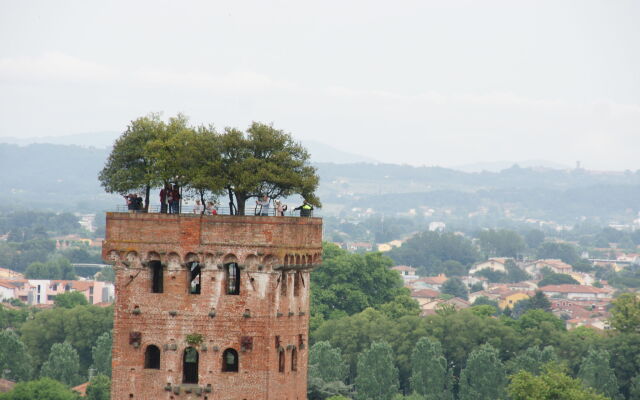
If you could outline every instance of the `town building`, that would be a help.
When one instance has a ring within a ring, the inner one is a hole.
[[[473,274],[482,270],[486,269],[490,269],[494,271],[502,272],[506,272],[506,264],[509,258],[490,258],[486,261],[482,262],[475,265],[470,269],[469,274]]]
[[[4,268],[0,268],[0,279],[23,279],[24,275],[10,269]]]
[[[440,290],[442,286],[448,279],[445,274],[440,274],[436,276],[426,277],[421,277],[407,282],[411,287],[413,289],[422,289],[426,288],[436,290]]]
[[[530,263],[525,266],[525,271],[532,276],[537,279],[541,279],[543,274],[542,273],[543,270],[548,269],[555,273],[562,274],[569,274],[573,271],[572,266],[558,259],[541,259]]]
[[[107,213],[106,238],[103,244],[103,259],[113,261],[116,278],[116,293],[112,374],[112,399],[148,399],[302,400],[307,398],[307,375],[310,271],[321,262],[322,242],[322,219],[315,218],[250,216]]]
[[[5,300],[16,298],[29,305],[54,305],[55,297],[60,294],[75,291],[82,293],[86,298],[89,304],[94,304],[107,303],[113,301],[114,293],[114,285],[108,282],[85,280],[57,280],[35,279],[0,279],[0,298]]]
[[[400,265],[402,266],[395,266],[391,268],[392,270],[396,271],[400,274],[404,281],[410,281],[419,278],[419,276],[415,274],[417,270],[415,268],[408,266]]]
[[[580,285],[563,284],[561,285],[550,285],[541,287],[540,289],[544,294],[550,298],[563,298],[573,300],[583,299],[584,300],[603,299],[610,298],[612,294],[609,289]]]

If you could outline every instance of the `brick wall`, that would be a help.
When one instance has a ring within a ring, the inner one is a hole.
[[[103,258],[114,262],[116,273],[116,292],[113,361],[112,399],[153,399],[306,400],[307,354],[310,270],[321,262],[322,221],[316,218],[183,215],[108,213],[106,238],[103,245]],[[195,347],[199,358],[198,384],[183,385],[183,357],[187,335],[202,334],[203,342]],[[232,295],[226,293],[227,273],[225,267],[231,261],[240,266],[240,294]],[[199,262],[202,268],[200,294],[191,294],[189,289],[190,273],[187,269],[191,262]],[[225,349],[235,349],[239,355],[239,372],[222,372],[222,355]],[[150,344],[160,348],[160,369],[144,369],[145,351]],[[163,293],[152,293],[152,263],[160,261],[163,268]],[[285,371],[279,372],[279,350],[285,353]],[[251,338],[251,349],[242,349],[242,338]],[[297,371],[292,371],[292,355],[297,352]]]

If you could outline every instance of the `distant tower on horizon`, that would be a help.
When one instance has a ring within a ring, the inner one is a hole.
[[[112,399],[285,400],[303,400],[307,398],[307,375],[310,271],[321,262],[322,240],[322,222],[321,218],[113,213],[107,213],[103,258],[114,263],[116,291],[112,372]]]
[[[581,163],[578,159],[578,161],[576,161],[576,169],[581,169]]]

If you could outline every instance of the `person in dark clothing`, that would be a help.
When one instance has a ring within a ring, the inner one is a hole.
[[[313,206],[310,204],[305,200],[304,200],[302,205],[293,209],[295,210],[300,210],[300,216],[303,217],[310,217],[312,214]]]
[[[143,198],[139,196],[135,195],[134,202],[134,209],[139,212],[143,210]]]
[[[181,211],[179,209],[181,196],[177,185],[173,185],[173,187],[170,193],[170,200],[169,205],[170,213],[177,214]]]
[[[170,189],[169,185],[165,185],[161,190],[159,195],[160,197],[160,202],[161,206],[160,207],[160,212],[163,213],[167,213],[167,199],[169,195]]]

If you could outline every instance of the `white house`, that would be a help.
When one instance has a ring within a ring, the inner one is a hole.
[[[479,263],[472,267],[469,273],[472,274],[485,269],[490,269],[501,272],[506,272],[506,263],[509,258],[489,258],[487,261]]]
[[[413,280],[418,278],[420,277],[416,275],[416,269],[412,267],[408,266],[400,265],[402,266],[395,266],[391,268],[393,270],[399,272],[404,281]]]

